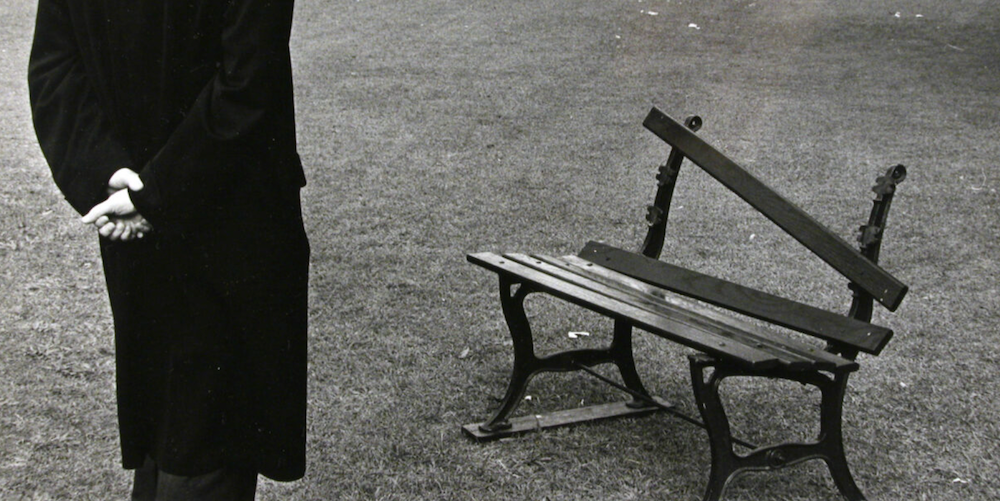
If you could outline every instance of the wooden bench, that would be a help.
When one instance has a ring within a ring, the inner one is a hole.
[[[646,413],[661,409],[676,411],[646,391],[634,366],[631,334],[635,327],[694,349],[689,358],[694,394],[703,422],[685,417],[707,429],[713,463],[704,500],[718,500],[729,480],[743,471],[776,469],[811,459],[824,459],[841,494],[851,500],[865,499],[849,472],[842,441],[842,406],[849,375],[860,367],[855,359],[860,352],[878,356],[892,336],[891,329],[870,324],[874,301],[895,311],[908,288],[877,264],[886,217],[897,184],[905,178],[906,170],[899,164],[877,179],[875,200],[867,224],[861,227],[860,248],[856,249],[694,134],[702,124],[699,117],[689,117],[683,125],[654,108],[643,125],[673,147],[666,163],[660,168],[655,202],[649,209],[647,235],[638,254],[591,241],[577,256],[550,257],[541,255],[478,253],[468,255],[468,261],[499,274],[501,306],[513,340],[514,360],[512,376],[500,407],[489,421],[463,426],[466,433],[478,439],[498,438],[522,431],[610,417]],[[666,263],[658,259],[663,245],[669,207],[680,166],[687,157],[847,278],[854,298],[848,315],[838,314]],[[731,436],[729,422],[719,396],[720,381],[731,376],[756,376],[794,381],[818,387],[821,393],[820,432],[815,442],[757,447]],[[523,302],[531,293],[545,293],[614,319],[613,337],[607,348],[570,350],[542,357],[535,356],[531,330]],[[586,370],[634,396],[632,401],[516,418],[509,418],[525,395],[527,383],[536,373]],[[725,309],[816,338],[814,344],[738,316],[726,314]],[[622,385],[596,373],[591,366],[614,363],[622,376]],[[737,454],[733,443],[752,449],[746,454]]]

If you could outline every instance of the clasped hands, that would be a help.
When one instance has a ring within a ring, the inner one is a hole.
[[[93,207],[82,219],[82,223],[95,225],[100,235],[114,241],[128,241],[142,238],[153,229],[152,225],[137,211],[129,195],[129,190],[138,191],[143,188],[143,184],[137,173],[126,167],[115,172],[109,180],[107,192],[109,196],[106,200]]]

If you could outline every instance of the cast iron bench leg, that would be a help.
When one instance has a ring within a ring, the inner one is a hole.
[[[774,470],[812,459],[821,459],[827,464],[838,490],[848,501],[864,501],[865,497],[854,481],[847,464],[842,439],[842,406],[849,373],[843,373],[828,377],[815,372],[747,371],[726,365],[707,355],[691,355],[690,360],[692,381],[696,402],[709,435],[712,462],[708,485],[703,500],[708,501],[719,501],[727,484],[737,475],[744,472]],[[788,443],[759,448],[744,456],[734,453],[729,422],[719,396],[719,386],[724,378],[733,376],[760,376],[785,379],[815,386],[822,390],[819,439],[813,443]],[[705,370],[711,367],[713,371],[706,381]]]
[[[610,351],[618,368],[625,386],[636,393],[650,397],[650,395],[644,387],[636,369],[633,355],[632,342],[632,326],[622,320],[616,320],[614,324],[614,335]],[[654,406],[647,401],[634,397],[627,405],[631,408],[644,408]]]
[[[852,501],[863,501],[865,497],[854,480],[847,463],[842,436],[842,413],[843,401],[846,391],[849,374],[845,373],[837,375],[831,383],[822,386],[821,430],[822,444],[826,450],[825,460],[835,483],[843,496]]]
[[[689,357],[695,399],[709,436],[711,459],[711,470],[703,501],[715,501],[719,500],[727,484],[739,472],[738,457],[733,450],[730,425],[724,409],[719,398],[718,389],[723,377],[716,367],[707,382],[704,377],[705,368],[714,367],[715,361],[708,357],[694,355]]]
[[[524,306],[525,299],[530,293],[541,292],[527,284],[521,283],[505,275],[500,275],[500,299],[503,313],[512,338],[514,355],[512,375],[500,407],[490,420],[478,426],[482,432],[493,433],[512,429],[509,416],[515,411],[526,393],[527,386],[534,375],[541,372],[562,372],[579,370],[582,365],[586,367],[613,362],[618,368],[627,389],[649,397],[637,373],[632,352],[632,327],[624,321],[615,321],[613,340],[608,347],[599,349],[586,349],[565,351],[543,357],[536,356],[533,347],[533,336]],[[657,407],[637,398],[627,404],[628,408],[639,410]]]
[[[528,383],[538,368],[539,363],[533,349],[533,340],[529,322],[524,309],[524,301],[526,296],[534,291],[524,284],[520,284],[516,291],[512,289],[518,284],[508,277],[500,275],[500,295],[502,310],[512,338],[514,355],[512,375],[501,406],[488,422],[479,427],[483,432],[493,432],[511,428],[508,417],[517,407],[525,394]]]

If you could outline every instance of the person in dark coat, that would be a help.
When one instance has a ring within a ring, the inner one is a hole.
[[[299,192],[305,181],[296,146],[289,39],[292,21],[293,0],[40,0],[28,76],[33,118],[39,143],[61,192],[86,221],[97,226],[115,329],[118,408],[123,467],[137,470],[134,499],[170,499],[170,485],[180,482],[179,493],[198,485],[223,485],[218,472],[241,472],[251,500],[258,473],[283,482],[302,478],[305,468],[308,241],[303,229]],[[172,495],[179,499],[195,499],[193,492]],[[184,479],[202,479],[184,488]]]

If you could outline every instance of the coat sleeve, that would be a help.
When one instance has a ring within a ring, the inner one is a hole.
[[[139,172],[145,188],[131,194],[138,211],[156,226],[177,225],[206,207],[224,186],[245,182],[253,173],[247,172],[247,150],[267,154],[267,143],[273,140],[266,125],[277,113],[289,111],[277,109],[291,103],[290,96],[277,95],[278,91],[291,94],[291,71],[289,44],[294,0],[231,0],[225,13],[221,35],[222,56],[217,69],[164,145]]]
[[[133,166],[129,154],[114,132],[108,117],[103,112],[96,93],[84,68],[77,45],[73,27],[63,0],[39,0],[34,38],[29,60],[28,79],[32,115],[37,137],[57,185],[74,209],[83,214],[105,199],[108,180],[117,169]]]

